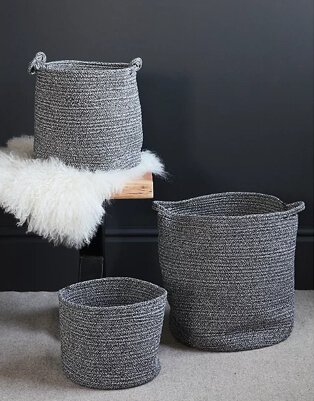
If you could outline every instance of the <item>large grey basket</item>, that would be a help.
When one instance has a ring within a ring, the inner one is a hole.
[[[177,202],[154,202],[154,207],[159,213],[159,255],[164,285],[168,292],[168,297],[171,309],[170,316],[170,328],[174,336],[182,342],[201,349],[217,351],[235,351],[269,346],[287,338],[292,330],[294,317],[294,260],[298,220],[297,213],[304,209],[304,202],[285,204],[276,197],[257,193],[238,193],[214,194]]]
[[[78,384],[89,387],[101,389],[121,389],[141,385],[151,380],[158,375],[160,368],[158,353],[166,300],[166,291],[162,288],[147,282],[131,278],[106,278],[74,284],[59,291],[61,348],[62,354],[63,369],[67,377]]]
[[[57,157],[67,164],[80,168],[87,168],[91,170],[103,170],[132,168],[140,163],[143,138],[141,110],[136,77],[138,71],[142,65],[142,61],[139,57],[128,63],[114,63],[88,62],[69,60],[46,62],[46,55],[39,51],[29,66],[29,73],[36,74],[34,143],[35,157],[42,158]]]

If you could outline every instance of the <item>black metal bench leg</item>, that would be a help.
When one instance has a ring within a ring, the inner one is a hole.
[[[79,254],[79,274],[78,281],[84,281],[104,277],[105,275],[105,269],[104,244],[103,245],[104,238],[103,231],[104,233],[104,224],[100,224],[95,235],[91,241],[90,244],[80,249]]]

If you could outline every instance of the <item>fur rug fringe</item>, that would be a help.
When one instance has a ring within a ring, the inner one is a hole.
[[[89,243],[96,231],[97,227],[102,221],[104,213],[104,202],[110,199],[114,193],[121,191],[126,183],[130,180],[138,178],[150,171],[156,175],[164,175],[164,168],[162,163],[156,155],[148,151],[143,151],[141,157],[141,163],[134,168],[126,170],[98,171],[79,170],[73,167],[67,166],[59,160],[54,158],[43,160],[33,158],[33,137],[24,136],[8,140],[7,147],[0,150],[0,206],[17,218],[19,225],[27,224],[28,232],[32,232],[41,236],[56,244],[61,244],[78,249]]]

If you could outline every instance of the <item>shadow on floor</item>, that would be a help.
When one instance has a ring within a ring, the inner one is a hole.
[[[179,342],[172,334],[170,330],[169,323],[169,319],[170,311],[168,306],[166,309],[163,327],[160,344],[164,347],[168,347],[173,348],[179,350],[183,350],[186,352],[192,352],[197,353],[202,351],[196,349]]]

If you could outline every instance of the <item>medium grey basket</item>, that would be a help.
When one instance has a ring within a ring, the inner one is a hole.
[[[159,213],[159,255],[164,285],[168,292],[168,298],[170,305],[170,329],[174,336],[183,343],[205,350],[222,351],[236,351],[270,346],[287,338],[292,330],[294,317],[294,260],[298,222],[298,212],[304,209],[304,202],[285,204],[276,197],[257,193],[239,193],[214,194],[177,202],[154,202],[154,207]]]
[[[131,278],[105,278],[74,284],[59,291],[60,321],[60,333],[63,369],[67,377],[76,383],[88,387],[102,389],[119,389],[137,386],[145,383],[156,377],[160,370],[158,352],[163,321],[167,293],[163,288],[147,282]]]
[[[29,66],[29,72],[36,75],[35,104],[34,149],[36,158],[56,157],[67,164],[79,168],[87,168],[91,170],[104,170],[132,168],[140,163],[143,138],[141,110],[136,77],[138,71],[142,65],[142,61],[139,57],[128,63],[113,63],[89,62],[69,60],[46,62],[46,55],[39,51]]]

